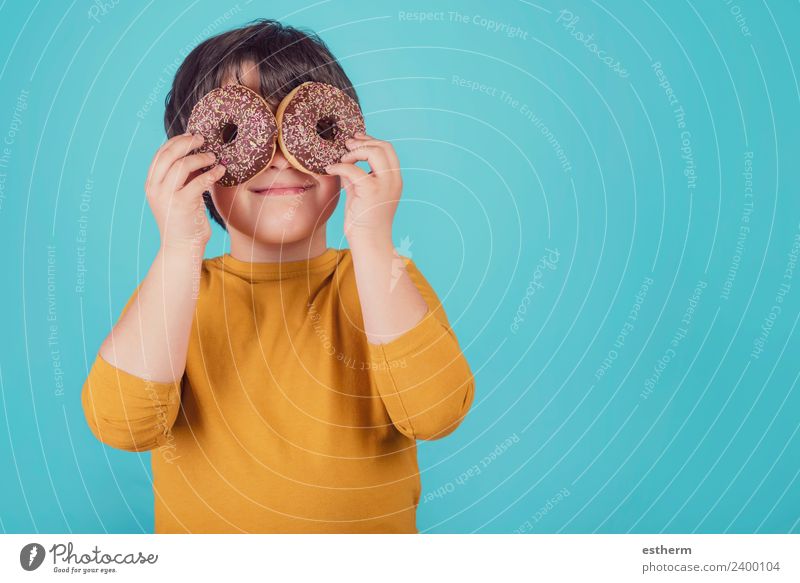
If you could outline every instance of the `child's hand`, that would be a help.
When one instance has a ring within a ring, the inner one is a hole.
[[[153,158],[145,185],[146,196],[159,228],[162,248],[189,249],[193,247],[204,247],[211,235],[211,228],[206,216],[202,193],[211,189],[212,185],[224,175],[225,169],[220,163],[204,173],[198,173],[203,168],[213,165],[216,159],[213,153],[186,155],[203,143],[203,136],[184,134],[172,138],[163,144]]]
[[[402,183],[398,158],[393,147],[390,143],[373,138],[360,132],[352,139],[347,141],[348,152],[342,156],[341,163],[329,165],[326,170],[330,175],[339,175],[347,196],[345,209],[344,226],[345,235],[352,248],[354,242],[365,240],[391,241],[393,219],[402,191]],[[372,169],[369,173],[354,165],[356,161],[367,161]]]

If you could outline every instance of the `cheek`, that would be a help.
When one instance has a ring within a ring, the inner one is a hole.
[[[232,205],[236,196],[236,187],[224,187],[217,185],[215,185],[212,191],[212,199],[217,210],[224,216],[229,214]]]
[[[330,176],[324,175],[322,176],[317,176],[317,180],[319,184],[318,189],[321,194],[327,197],[331,197],[337,194],[341,188],[339,176]]]
[[[336,201],[341,189],[340,179],[336,176],[317,176],[318,183],[317,192],[317,197],[319,208],[319,212],[327,219],[333,212],[337,205]]]

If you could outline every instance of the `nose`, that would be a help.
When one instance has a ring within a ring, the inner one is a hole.
[[[291,168],[291,164],[287,160],[279,146],[276,143],[276,147],[274,155],[268,167],[270,168],[274,168],[279,170],[283,170]]]

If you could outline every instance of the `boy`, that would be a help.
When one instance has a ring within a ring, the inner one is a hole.
[[[439,439],[456,429],[473,402],[474,379],[438,298],[412,261],[393,251],[391,226],[402,188],[398,159],[391,145],[364,134],[348,142],[349,152],[324,175],[307,175],[292,168],[279,150],[263,173],[233,188],[214,184],[225,173],[220,164],[201,174],[214,161],[212,154],[192,154],[203,138],[183,133],[193,105],[212,88],[236,82],[261,93],[273,109],[294,86],[309,80],[333,84],[357,99],[349,80],[320,38],[266,19],[212,38],[193,49],[179,69],[166,102],[165,125],[169,139],[154,156],[144,188],[159,229],[162,243],[151,267],[98,352],[81,394],[83,409],[93,435],[109,446],[130,451],[159,450],[152,456],[156,533],[415,533],[420,486],[415,439]],[[341,186],[346,192],[344,230],[350,249],[327,248],[325,224],[337,205]],[[203,261],[202,256],[212,231],[203,206],[230,236],[230,253]],[[369,174],[355,165],[358,160],[370,164]]]

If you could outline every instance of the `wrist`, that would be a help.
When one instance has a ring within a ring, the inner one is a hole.
[[[159,251],[165,257],[186,259],[195,258],[204,256],[207,241],[162,241]]]
[[[364,251],[368,250],[372,251],[379,250],[394,250],[391,232],[379,231],[368,231],[359,233],[353,232],[346,236],[348,243],[352,252]]]

